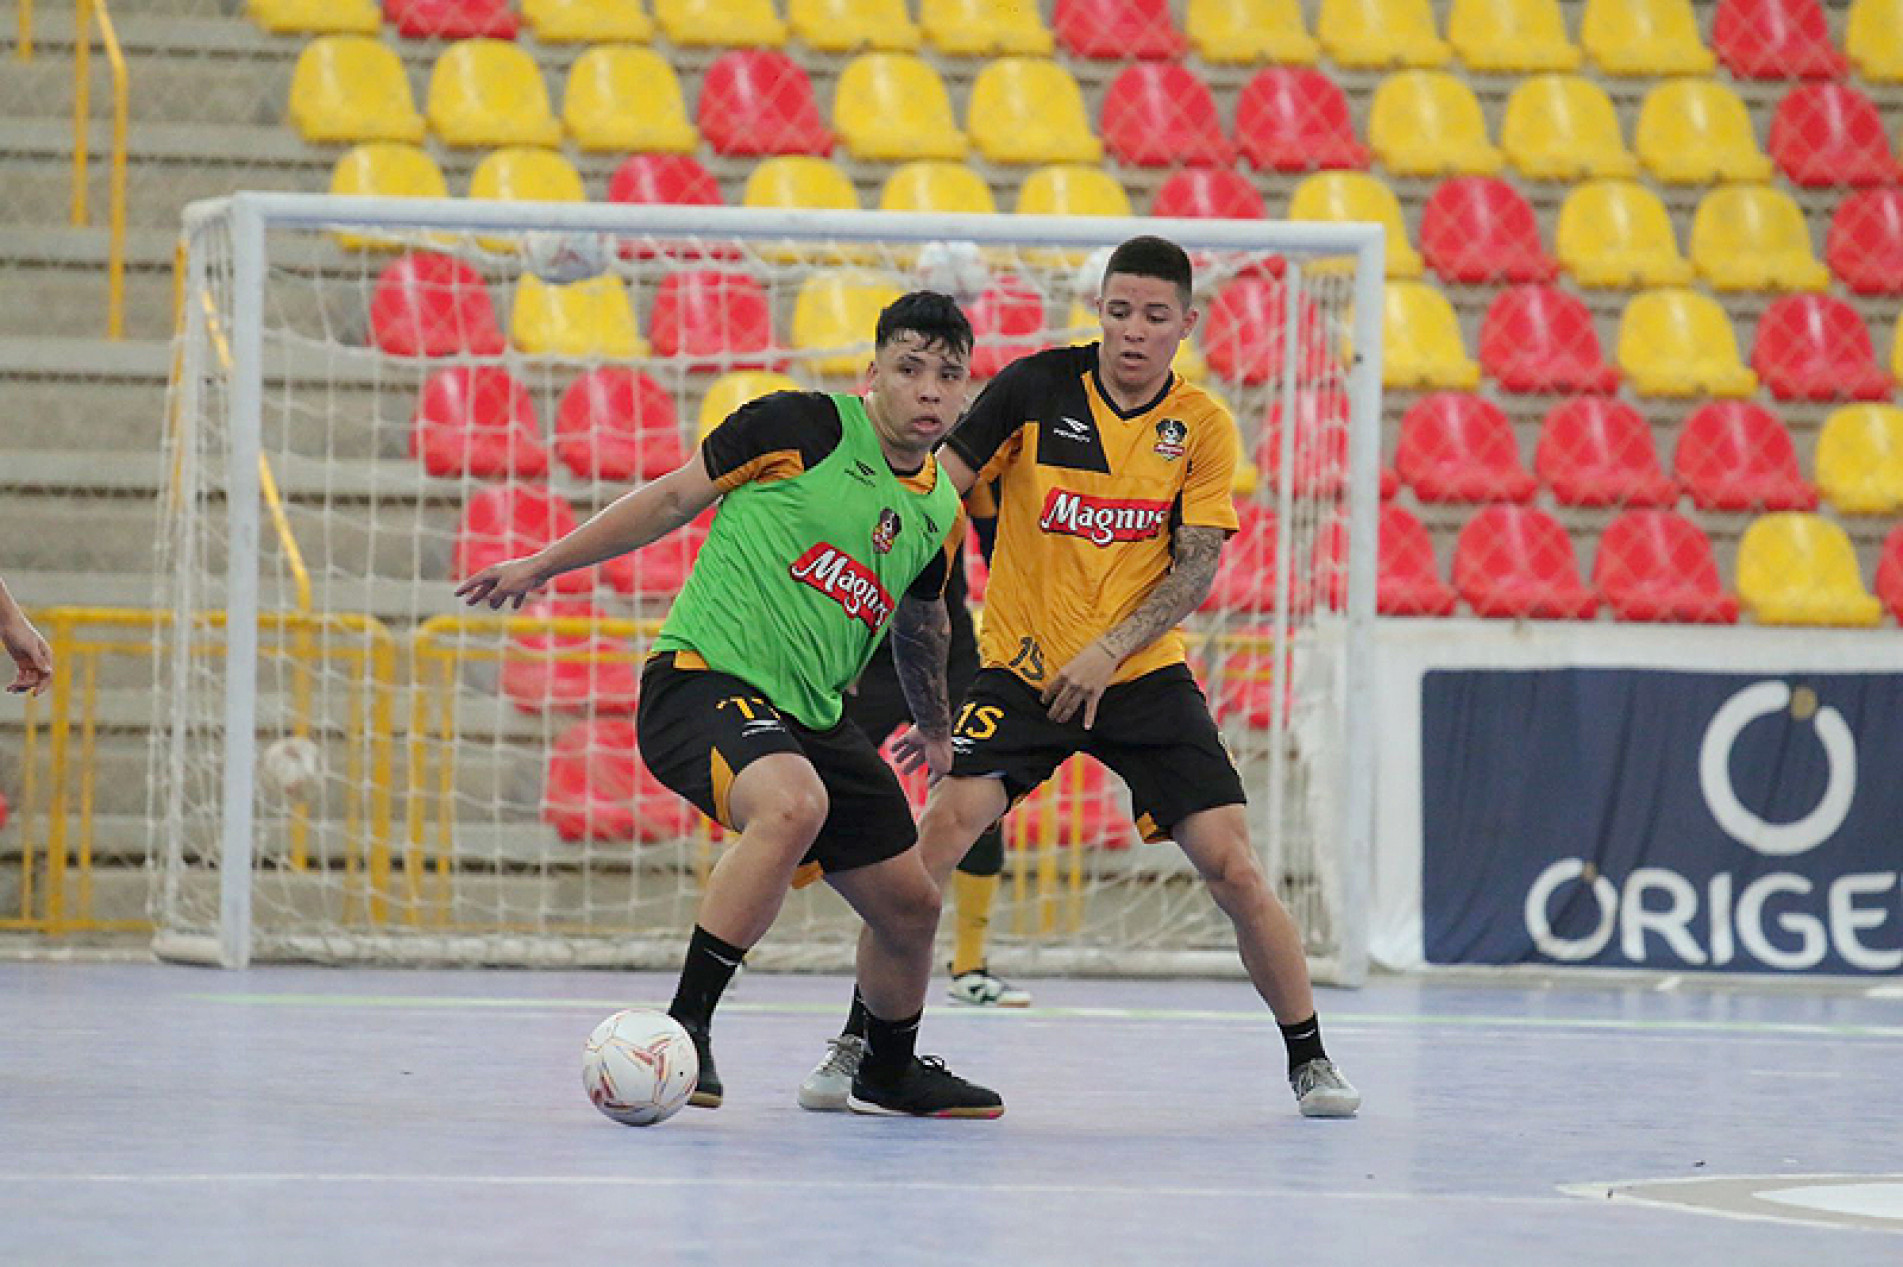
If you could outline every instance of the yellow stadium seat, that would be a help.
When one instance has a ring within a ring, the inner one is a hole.
[[[709,433],[743,405],[776,392],[804,390],[800,383],[785,374],[773,371],[745,370],[723,374],[710,384],[702,400],[697,420],[697,442],[704,440]]]
[[[859,210],[860,205],[855,187],[843,171],[830,160],[813,156],[794,155],[768,158],[757,163],[749,174],[743,196],[743,206],[764,208],[798,208],[840,210]]]
[[[1761,624],[1874,627],[1881,621],[1882,603],[1866,590],[1853,546],[1843,528],[1819,515],[1800,512],[1780,512],[1760,516],[1747,527],[1738,549],[1737,586],[1740,602]]]
[[[1027,176],[1020,190],[1015,209],[1018,214],[1129,217],[1132,213],[1128,195],[1121,183],[1100,167],[1076,165],[1053,165],[1036,169]]]
[[[856,58],[844,68],[836,87],[833,127],[857,159],[899,161],[908,159],[964,157],[967,147],[965,135],[958,129],[945,86],[931,65],[916,56],[898,53],[867,53]]]
[[[1381,163],[1395,175],[1492,174],[1502,168],[1502,153],[1487,140],[1485,124],[1477,99],[1464,81],[1442,71],[1411,70],[1392,74],[1382,81],[1372,101],[1368,141]]]
[[[1893,515],[1903,511],[1903,410],[1889,404],[1857,404],[1836,409],[1827,419],[1819,437],[1816,461],[1817,481],[1825,498],[1838,510],[1845,513]]]
[[[1416,281],[1390,281],[1385,284],[1382,351],[1384,387],[1411,390],[1455,389],[1472,391],[1480,382],[1480,366],[1469,358],[1453,308],[1444,294],[1428,283]]]
[[[522,14],[538,41],[544,43],[644,43],[652,38],[655,27],[638,0],[522,0]]]
[[[1903,0],[1853,0],[1848,18],[1845,36],[1845,51],[1862,78],[1880,82],[1903,82]]]
[[[788,28],[775,11],[771,0],[654,0],[654,15],[669,42],[683,46],[781,47],[785,42]]]
[[[1510,162],[1525,175],[1534,179],[1565,180],[1600,177],[1624,177],[1637,174],[1638,164],[1622,140],[1617,116],[1608,95],[1597,84],[1582,76],[1549,74],[1527,78],[1509,95],[1500,140]]]
[[[689,120],[679,81],[668,62],[651,49],[628,46],[602,46],[589,49],[573,63],[568,76],[563,101],[563,120],[576,145],[584,151],[656,153],[690,153],[698,147],[699,133]]]
[[[648,355],[648,345],[639,333],[628,289],[618,276],[607,274],[567,284],[548,284],[526,271],[517,282],[510,324],[510,338],[515,347],[528,355],[595,359],[604,358],[627,359]]]
[[[1618,340],[1618,363],[1639,394],[1682,398],[1703,396],[1746,397],[1757,391],[1758,376],[1740,360],[1735,334],[1722,307],[1709,296],[1683,288],[1664,288],[1639,293],[1628,304],[1621,318]]]
[[[1345,67],[1375,69],[1394,67],[1432,68],[1446,65],[1452,58],[1452,47],[1438,36],[1428,0],[1322,0],[1316,32],[1320,44],[1332,60]]]
[[[802,285],[796,300],[792,323],[793,347],[807,356],[806,363],[816,374],[846,376],[859,375],[871,358],[871,338],[879,313],[902,294],[899,286],[881,273],[855,270],[839,270],[812,274]]]
[[[1765,182],[1772,178],[1772,163],[1759,147],[1746,106],[1729,88],[1713,80],[1681,79],[1664,82],[1646,94],[1634,136],[1641,163],[1660,180],[1670,183],[1707,183],[1719,181]]]
[[[339,158],[331,174],[330,193],[338,195],[369,195],[407,197],[448,197],[447,185],[443,173],[426,151],[409,143],[373,142],[358,145]],[[367,237],[360,234],[338,233],[335,238],[344,249],[400,249],[406,244],[397,237]]]
[[[247,0],[246,9],[253,21],[264,30],[277,34],[351,34],[374,35],[380,30],[381,17],[378,5],[372,0]]]
[[[788,0],[788,20],[793,33],[814,49],[829,52],[849,52],[865,50],[913,51],[920,46],[920,31],[907,15],[904,0]]]
[[[1700,274],[1716,289],[1724,291],[1753,290],[1821,290],[1828,287],[1831,275],[1814,254],[1809,229],[1802,211],[1789,195],[1771,186],[1731,185],[1708,192],[1699,204],[1692,225],[1690,247],[1692,261]]]
[[[971,140],[983,158],[1002,163],[1095,163],[1102,157],[1103,147],[1092,132],[1080,87],[1067,70],[1051,59],[1010,57],[991,61],[973,83],[967,118]]]
[[[1383,224],[1387,230],[1385,274],[1390,278],[1418,278],[1424,274],[1423,260],[1411,243],[1397,197],[1378,177],[1355,171],[1322,171],[1309,176],[1298,185],[1291,199],[1288,218],[1299,221],[1374,221]]]
[[[1448,25],[1448,40],[1464,64],[1473,70],[1501,72],[1571,71],[1581,64],[1581,52],[1568,38],[1557,0],[1453,0]]]
[[[1626,76],[1706,75],[1715,68],[1716,58],[1702,42],[1691,0],[1587,0],[1581,26],[1581,42],[1594,66],[1604,74]]]
[[[940,161],[919,161],[901,165],[890,174],[881,192],[879,210],[988,214],[996,210],[989,186],[981,176],[961,163]]]
[[[1556,252],[1563,267],[1580,285],[1606,287],[1646,287],[1681,286],[1691,281],[1695,272],[1677,246],[1669,213],[1654,193],[1636,182],[1600,180],[1574,186],[1561,207],[1556,236]]]
[[[512,201],[586,201],[586,195],[580,175],[564,156],[554,151],[527,147],[513,147],[495,151],[484,158],[472,174],[469,192],[470,198]],[[514,238],[478,238],[480,245],[490,251],[509,252],[517,247]]]
[[[540,71],[529,54],[512,42],[480,38],[457,41],[440,53],[430,78],[426,109],[432,131],[447,144],[461,146],[558,145],[562,138],[561,126],[552,113]]]
[[[377,38],[355,35],[330,35],[317,38],[305,46],[295,64],[289,102],[290,120],[304,140],[312,142],[422,141],[425,122],[416,110],[407,77],[394,50]]]
[[[1047,56],[1054,50],[1054,38],[1043,22],[1036,4],[1023,0],[920,0],[920,23],[926,38],[939,53],[956,56],[1024,55]]]
[[[1189,0],[1184,31],[1200,58],[1213,64],[1251,64],[1259,62],[1304,65],[1316,62],[1320,44],[1305,31],[1299,0]]]

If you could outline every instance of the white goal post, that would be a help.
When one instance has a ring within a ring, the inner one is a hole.
[[[719,832],[649,786],[628,748],[634,676],[686,557],[651,547],[512,618],[459,607],[454,578],[532,533],[586,518],[736,404],[778,384],[852,391],[881,299],[921,284],[960,291],[990,359],[1093,338],[1087,305],[1104,249],[1144,232],[1170,237],[1193,254],[1202,324],[1179,369],[1229,403],[1243,436],[1245,530],[1228,546],[1218,593],[1190,622],[1195,666],[1249,790],[1251,828],[1266,869],[1303,928],[1317,979],[1354,984],[1365,972],[1373,806],[1373,630],[1379,481],[1383,234],[1379,225],[802,211],[241,193],[189,207],[158,539],[158,654],[150,770],[155,948],[163,957],[237,967],[259,959],[671,967],[678,959]],[[1121,784],[1079,763],[1011,815],[992,957],[1007,972],[1240,973],[1231,933],[1177,848],[1134,841]],[[752,960],[770,968],[846,968],[857,925],[824,885],[796,893]]]

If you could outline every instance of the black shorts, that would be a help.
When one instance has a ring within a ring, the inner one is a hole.
[[[859,728],[846,719],[826,731],[813,731],[773,707],[756,688],[736,677],[705,668],[678,667],[673,651],[651,656],[643,669],[637,721],[638,739],[643,759],[658,780],[730,830],[737,829],[726,800],[730,783],[746,766],[766,755],[785,752],[802,754],[814,768],[829,796],[829,814],[803,862],[799,882],[876,863],[905,852],[916,840],[916,826],[898,777]]]
[[[854,691],[845,696],[845,716],[860,727],[876,746],[881,745],[898,729],[911,723],[912,717],[891,656],[888,638],[869,662]],[[978,671],[977,647],[967,625],[966,635],[961,639],[956,624],[948,651],[947,680],[949,701],[955,710]]]
[[[1223,744],[1203,693],[1186,665],[1177,663],[1109,688],[1100,699],[1094,728],[1084,729],[1081,710],[1065,724],[1052,721],[1038,691],[1004,668],[985,668],[978,673],[954,721],[954,777],[999,777],[1013,805],[1048,778],[1060,763],[1078,751],[1092,756],[1114,771],[1130,787],[1137,828],[1147,841],[1167,839],[1181,820],[1203,810],[1246,801],[1240,778]]]

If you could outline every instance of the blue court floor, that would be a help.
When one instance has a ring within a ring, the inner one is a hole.
[[[1241,982],[1033,981],[1038,1007],[1011,1015],[932,1005],[921,1046],[1004,1093],[1009,1111],[997,1122],[894,1120],[802,1113],[792,1098],[849,998],[844,978],[750,975],[735,984],[714,1031],[728,1102],[645,1130],[617,1126],[596,1113],[579,1090],[581,1042],[598,1018],[623,1005],[666,1003],[671,975],[262,969],[239,974],[141,964],[0,963],[0,1263],[10,1267],[446,1264],[1276,1264],[1281,1265],[1902,1264],[1903,1249],[1903,991],[1714,990],[1690,984],[1517,987],[1406,980],[1321,996],[1327,1044],[1367,1100],[1356,1121],[1305,1121],[1293,1112],[1276,1031]]]

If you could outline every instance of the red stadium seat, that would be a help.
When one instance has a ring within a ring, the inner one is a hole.
[[[1356,139],[1348,101],[1342,89],[1320,71],[1304,67],[1270,67],[1259,72],[1241,91],[1237,104],[1236,138],[1244,156],[1258,169],[1290,172],[1365,168],[1370,160],[1369,150]]]
[[[1619,516],[1601,534],[1593,570],[1593,583],[1618,619],[1629,621],[1735,624],[1739,610],[1738,600],[1723,590],[1710,542],[1696,524],[1671,510],[1631,510]]]
[[[612,202],[649,205],[660,204],[717,206],[723,203],[719,184],[696,157],[686,154],[635,154],[623,161],[611,176],[608,187],[608,199]]]
[[[1163,60],[1180,58],[1187,50],[1187,42],[1174,25],[1167,0],[1056,0],[1053,22],[1054,34],[1066,52],[1076,57],[1104,60],[1125,60],[1131,58]]]
[[[1004,820],[1006,846],[1012,849],[1035,849],[1047,843],[1060,847],[1123,849],[1136,844],[1136,831],[1105,767],[1094,759],[1080,753],[1061,764],[1046,782],[1018,804]]]
[[[623,717],[585,720],[566,731],[551,748],[542,815],[565,842],[654,843],[693,835],[701,819],[696,810],[652,776],[640,755],[634,722]]]
[[[662,278],[657,289],[650,326],[650,341],[657,356],[686,358],[696,363],[692,368],[713,369],[774,367],[781,358],[775,353],[769,298],[759,282],[747,274],[703,269],[674,272]]]
[[[1875,592],[1899,623],[1903,623],[1903,523],[1891,530],[1884,541],[1875,577]]]
[[[1563,526],[1547,512],[1529,506],[1497,505],[1481,509],[1462,529],[1457,539],[1454,567],[1454,588],[1477,614],[1485,617],[1551,619],[1588,619],[1597,611],[1598,596],[1580,581],[1573,545]]]
[[[1234,650],[1223,657],[1211,701],[1211,712],[1219,723],[1239,722],[1254,729],[1267,730],[1275,726],[1276,686],[1279,679],[1282,687],[1281,720],[1286,727],[1293,711],[1292,672],[1276,673],[1270,633],[1264,631],[1264,647]],[[1285,663],[1292,661],[1292,657],[1285,657]]]
[[[1273,511],[1251,502],[1238,502],[1236,507],[1240,525],[1238,531],[1225,545],[1216,577],[1201,610],[1260,612],[1273,610],[1275,603],[1275,564],[1277,544],[1277,522]]]
[[[1157,189],[1150,214],[1160,217],[1235,219],[1261,219],[1267,216],[1266,202],[1248,178],[1230,167],[1186,167],[1173,174]]]
[[[988,567],[975,528],[967,534],[964,553],[967,591],[967,598],[970,603],[978,604],[983,602],[988,583]]]
[[[469,264],[435,252],[403,255],[386,266],[379,275],[372,298],[370,314],[373,340],[378,349],[394,356],[429,357],[461,354],[492,355],[503,353],[506,343],[483,279]]]
[[[1594,507],[1615,506],[1668,506],[1677,499],[1678,488],[1661,468],[1650,426],[1629,404],[1604,396],[1581,396],[1556,405],[1545,417],[1535,456],[1535,471],[1561,505]]]
[[[1713,23],[1712,44],[1719,59],[1735,78],[1746,79],[1836,78],[1848,73],[1848,62],[1831,42],[1827,22],[1818,0],[1721,0]]]
[[[405,38],[436,38],[452,40],[480,37],[514,40],[518,32],[518,17],[509,0],[383,0],[384,18]]]
[[[1377,612],[1385,616],[1443,617],[1453,614],[1458,599],[1439,574],[1431,537],[1423,524],[1407,509],[1390,502],[1381,505],[1378,534]],[[1345,607],[1348,557],[1348,539],[1345,521],[1337,515],[1325,522],[1316,537],[1313,570],[1331,611]]]
[[[1851,291],[1861,294],[1903,295],[1903,189],[1881,188],[1855,191],[1844,198],[1833,217],[1828,234],[1826,257],[1832,273]]]
[[[413,417],[409,445],[410,457],[421,459],[428,475],[443,478],[503,479],[511,476],[536,480],[547,473],[550,458],[542,443],[533,403],[527,388],[501,367],[457,365],[435,371],[424,383]]]
[[[1138,63],[1123,70],[1104,91],[1099,132],[1111,155],[1120,162],[1137,166],[1226,165],[1234,161],[1234,150],[1223,131],[1216,103],[1207,85],[1191,70],[1176,63]]]
[[[996,282],[966,308],[975,339],[969,372],[976,378],[990,378],[1016,359],[1048,346],[1048,341],[1040,336],[1045,327],[1044,305],[1040,291],[1016,277],[1006,276]]]
[[[1462,283],[1545,282],[1556,276],[1559,266],[1542,248],[1537,220],[1531,206],[1509,183],[1490,176],[1457,176],[1444,181],[1427,200],[1422,213],[1420,240],[1426,264],[1445,281]]]
[[[1793,183],[1806,187],[1858,186],[1889,183],[1899,175],[1882,118],[1873,102],[1856,89],[1842,83],[1800,85],[1787,94],[1777,107],[1770,126],[1769,150],[1776,164]]]
[[[584,372],[565,390],[558,406],[555,428],[555,455],[577,479],[624,483],[657,479],[684,463],[686,452],[673,400],[666,390],[645,373],[618,366],[602,366]]]
[[[633,645],[586,633],[539,632],[515,634],[499,674],[500,691],[522,712],[536,714],[551,711],[633,714],[637,706],[639,663],[628,657]],[[603,615],[587,599],[544,599],[525,604],[518,615],[533,619],[599,619]]]
[[[1778,418],[1762,406],[1749,401],[1723,400],[1706,403],[1684,421],[1673,457],[1673,473],[1700,510],[1740,511],[1811,510],[1819,503],[1816,489],[1802,477],[1791,438]]]
[[[702,80],[697,116],[700,133],[717,154],[748,157],[792,154],[829,155],[836,139],[821,115],[809,77],[799,64],[777,49],[745,48],[725,52],[708,67]]]
[[[1792,294],[1774,300],[1759,319],[1752,355],[1752,366],[1775,397],[1781,400],[1828,401],[1888,399],[1894,381],[1878,362],[1868,330],[1856,310],[1843,300],[1828,295]]]
[[[453,579],[460,581],[492,564],[530,554],[571,531],[578,525],[572,508],[560,494],[542,485],[504,485],[484,487],[475,491],[466,503],[454,547],[452,566]],[[594,586],[593,570],[584,569],[563,573],[550,584],[558,594],[588,593]]]
[[[1209,302],[1203,345],[1208,365],[1221,376],[1251,384],[1267,382],[1283,372],[1286,295],[1282,283],[1271,278],[1243,276],[1226,283]],[[1319,377],[1331,366],[1330,341],[1319,310],[1306,293],[1298,300],[1298,371],[1308,378]]]
[[[1297,420],[1292,449],[1293,492],[1297,497],[1334,496],[1346,486],[1349,442],[1349,401],[1344,385],[1334,376],[1327,376],[1318,385],[1298,384],[1295,399]],[[1282,450],[1282,402],[1279,392],[1274,392],[1262,424],[1256,450],[1257,466],[1263,485],[1270,490],[1278,488]]]
[[[1480,396],[1456,392],[1437,392],[1420,397],[1403,416],[1396,454],[1396,468],[1401,479],[1424,503],[1522,501],[1532,498],[1537,486],[1534,476],[1523,467],[1511,425],[1498,406]]]
[[[1618,389],[1619,371],[1604,360],[1590,312],[1579,298],[1549,284],[1526,284],[1503,290],[1491,304],[1482,325],[1479,357],[1484,370],[1510,392],[1610,392]]]
[[[618,556],[601,565],[603,577],[616,592],[640,598],[670,599],[678,593],[686,581],[716,512],[712,507],[694,520],[664,537],[635,552]]]

